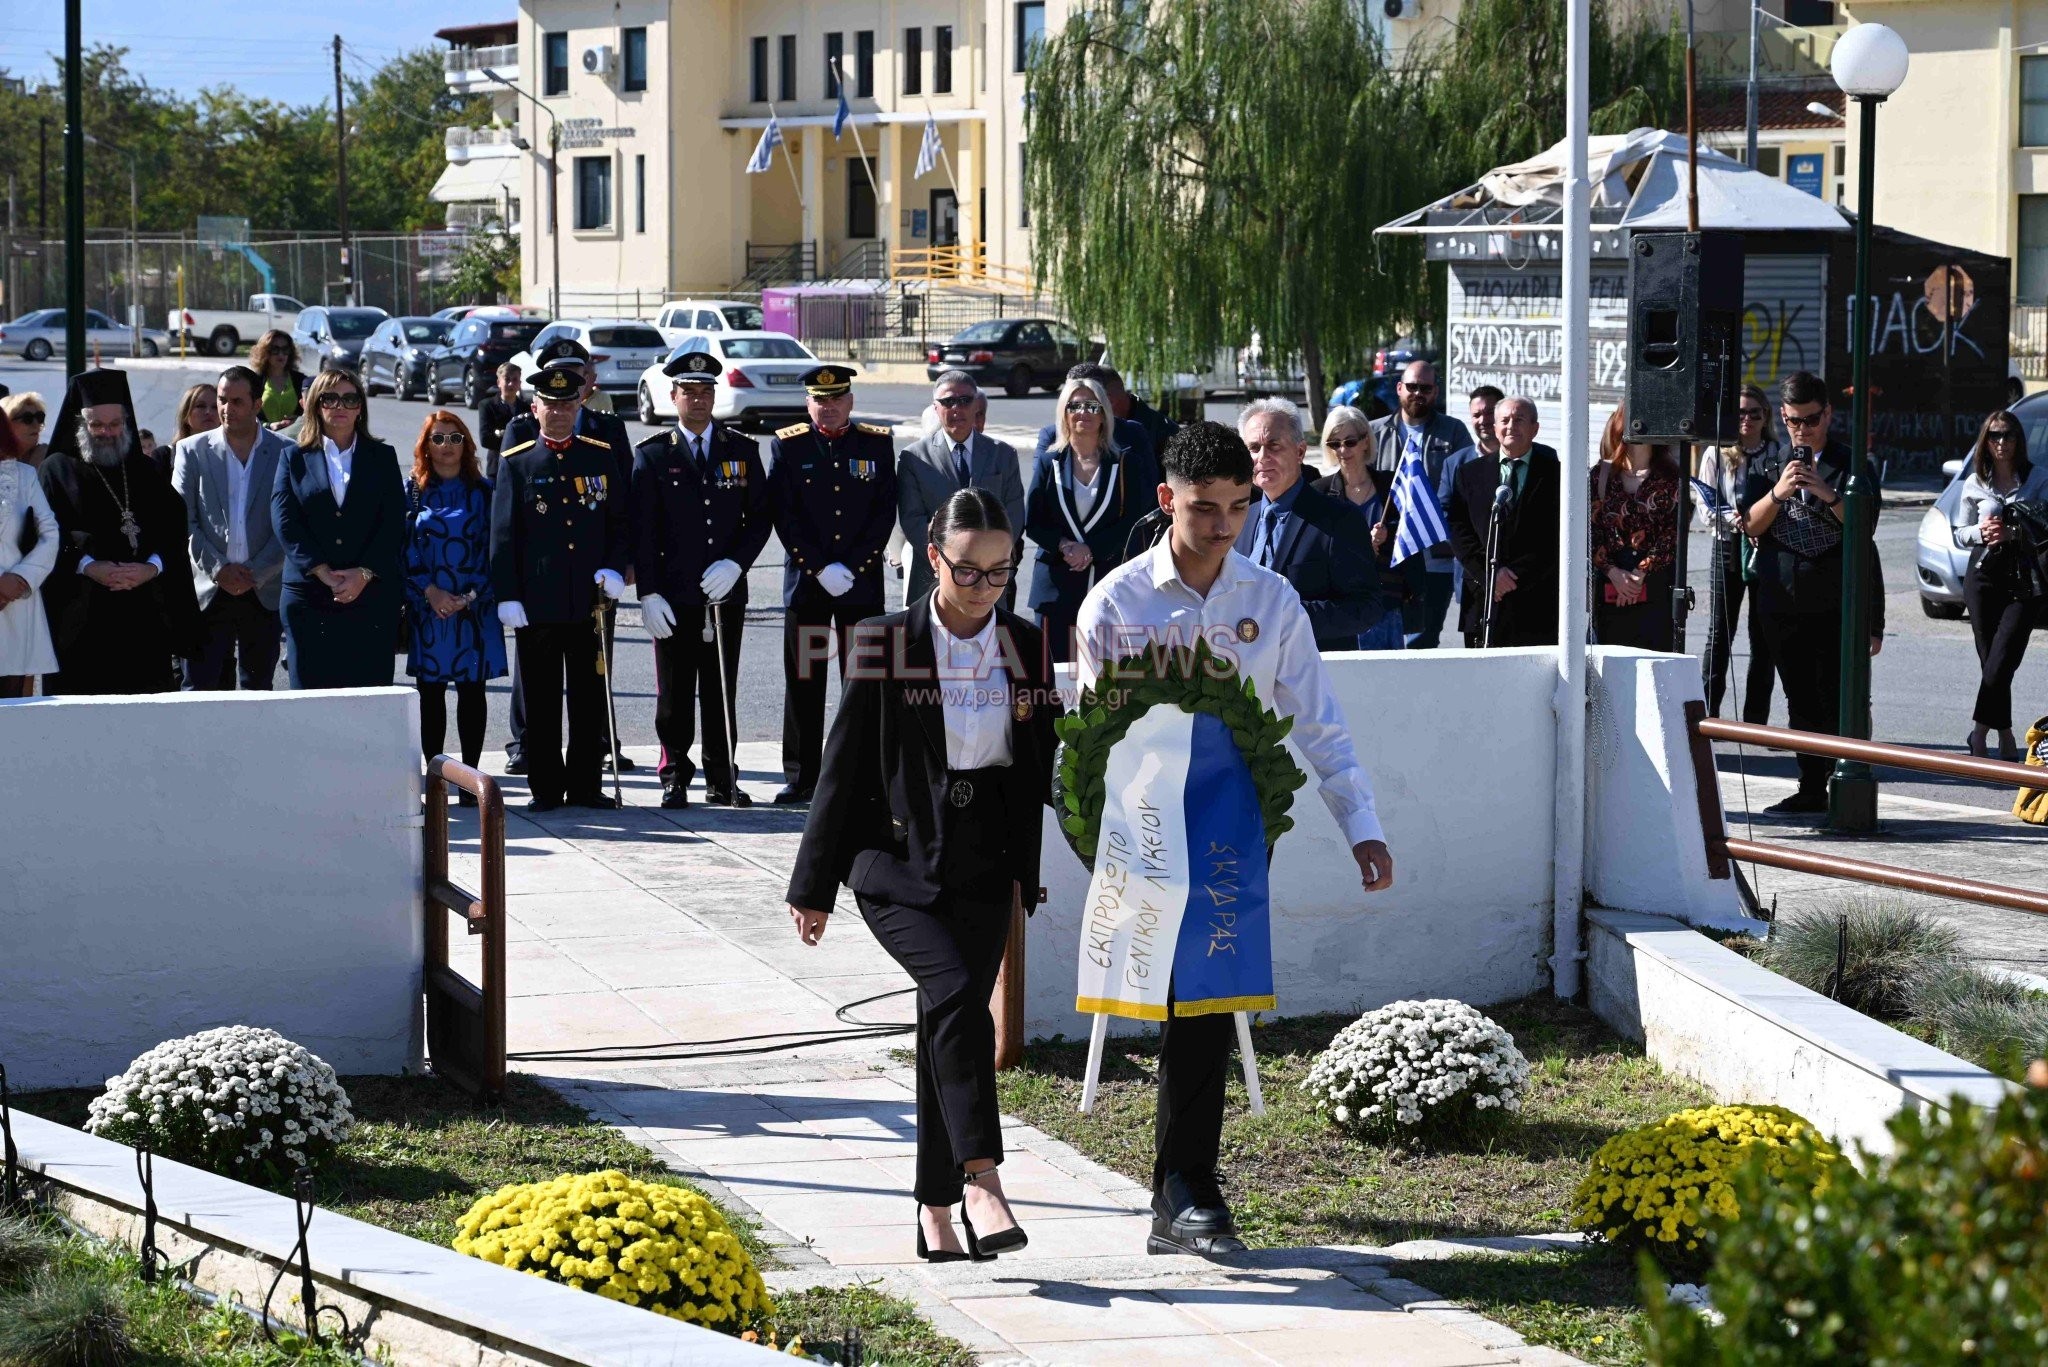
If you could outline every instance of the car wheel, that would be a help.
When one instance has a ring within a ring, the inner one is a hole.
[[[145,358],[157,358],[160,353],[159,345],[152,339],[146,338],[141,342],[140,355]]]
[[[465,378],[464,385],[467,394],[469,405],[473,411],[480,411],[485,400],[484,391],[480,383],[479,377],[473,373]]]
[[[1029,368],[1021,364],[1012,368],[1004,381],[1004,389],[1007,396],[1014,398],[1023,398],[1028,396],[1033,386],[1033,376]]]
[[[1924,615],[1930,619],[1943,620],[1961,620],[1965,615],[1965,605],[1958,603],[1938,602],[1922,596],[1920,602]]]
[[[52,354],[52,347],[48,340],[43,338],[33,338],[25,345],[23,353],[25,359],[30,361],[39,362],[49,360]]]
[[[642,382],[638,388],[637,408],[639,421],[644,425],[653,426],[658,425],[658,416],[655,410],[651,393],[646,383]]]
[[[234,356],[240,341],[239,336],[234,328],[225,326],[215,329],[209,339],[213,354],[221,357]]]

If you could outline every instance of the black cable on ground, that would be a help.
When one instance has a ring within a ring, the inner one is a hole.
[[[849,1013],[863,1006],[916,991],[912,987],[880,993],[836,1007],[834,1017],[849,1026],[850,1030],[784,1031],[698,1041],[669,1042],[653,1045],[600,1045],[569,1049],[508,1052],[507,1061],[653,1062],[755,1056],[821,1045],[884,1038],[913,1032],[916,1024],[900,1022],[868,1022],[851,1019]],[[714,1048],[723,1045],[743,1045],[748,1047],[729,1049]]]

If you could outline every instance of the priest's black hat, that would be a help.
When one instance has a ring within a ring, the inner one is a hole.
[[[54,422],[47,431],[50,451],[81,456],[76,432],[81,414],[87,407],[118,403],[124,408],[130,440],[136,439],[139,428],[125,371],[111,368],[94,368],[72,376]],[[138,450],[134,454],[149,454]]]

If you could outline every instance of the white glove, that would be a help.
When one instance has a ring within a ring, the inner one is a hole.
[[[660,594],[642,594],[639,599],[643,623],[651,637],[656,640],[666,640],[674,631],[675,614]]]
[[[833,562],[818,573],[818,580],[828,593],[835,597],[841,596],[851,588],[855,582],[855,575],[841,563]]]
[[[616,572],[610,569],[599,569],[594,576],[594,581],[601,589],[606,597],[615,601],[621,598],[625,589],[624,579]]]
[[[521,602],[503,602],[498,605],[497,614],[502,627],[516,631],[529,625],[527,616]]]
[[[737,563],[729,559],[721,559],[707,567],[700,581],[700,588],[709,602],[716,603],[721,601],[730,593],[741,577],[741,571]]]

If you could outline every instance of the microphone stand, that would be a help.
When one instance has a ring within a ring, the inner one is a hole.
[[[1482,590],[1486,595],[1481,627],[1483,649],[1491,649],[1498,604],[1495,589],[1499,568],[1498,564],[1502,521],[1505,510],[1510,506],[1513,496],[1509,486],[1504,484],[1497,487],[1489,519],[1486,550],[1486,576]]]

